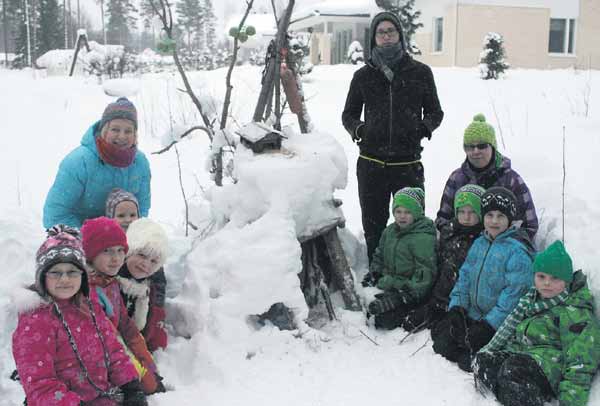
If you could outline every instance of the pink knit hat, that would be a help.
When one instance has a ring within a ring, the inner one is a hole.
[[[99,217],[94,219],[86,220],[81,229],[83,237],[83,249],[88,262],[93,261],[104,249],[115,246],[123,246],[127,254],[128,248],[126,235],[116,220],[105,217]]]

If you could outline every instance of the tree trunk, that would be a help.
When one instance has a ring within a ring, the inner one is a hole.
[[[104,6],[104,0],[101,0],[100,2],[101,14],[101,20],[103,36],[103,42],[105,46],[107,43],[107,35],[105,25],[105,16],[104,9],[103,4]]]

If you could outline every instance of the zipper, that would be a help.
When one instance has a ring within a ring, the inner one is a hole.
[[[388,155],[391,151],[392,145],[392,133],[393,127],[392,122],[393,118],[392,113],[393,115],[393,99],[392,86],[392,82],[390,82],[389,85],[389,138],[388,151]]]
[[[475,294],[474,301],[474,305],[479,312],[479,313],[483,314],[483,310],[479,307],[477,303],[480,280],[480,279],[486,259],[490,249],[491,249],[493,242],[491,242],[488,247],[484,256],[477,278]]]

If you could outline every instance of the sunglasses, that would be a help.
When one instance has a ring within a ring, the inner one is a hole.
[[[467,151],[472,151],[476,149],[480,150],[484,150],[488,148],[491,145],[487,143],[481,143],[479,144],[466,144],[464,145],[464,149]]]

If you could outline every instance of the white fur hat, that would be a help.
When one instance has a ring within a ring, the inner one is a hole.
[[[157,223],[147,218],[140,218],[129,225],[127,232],[127,239],[129,247],[128,256],[138,253],[154,256],[155,255],[160,257],[159,261],[161,266],[166,262],[169,252],[168,238],[163,228]]]

